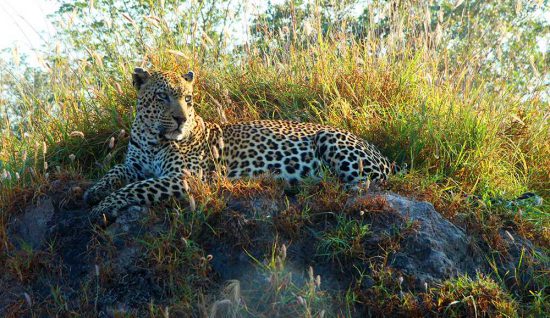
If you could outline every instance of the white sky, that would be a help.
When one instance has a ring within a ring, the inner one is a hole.
[[[52,27],[47,18],[47,16],[55,11],[59,5],[56,0],[0,0],[0,50],[17,47],[20,52],[29,55],[31,63],[35,62],[35,54],[32,52],[39,48],[43,42],[48,40],[50,34],[54,32]],[[252,12],[265,9],[266,1],[257,0],[249,0],[248,7]],[[543,52],[548,49],[548,43],[550,40],[550,34],[542,34],[538,42],[540,48]],[[538,12],[545,20],[550,21],[550,10],[542,10]],[[272,0],[272,3],[276,3],[281,2],[281,0]]]
[[[53,29],[46,16],[52,13],[59,7],[57,1],[53,0],[0,0],[0,30],[2,30],[0,34],[0,49],[9,48],[16,46],[23,52],[28,52],[33,49],[39,48],[42,41],[40,34],[47,39],[49,34],[53,33]]]
[[[0,0],[0,59],[10,57],[11,48],[17,48],[18,53],[28,55],[31,65],[39,65],[36,58],[43,43],[49,40],[50,36],[54,33],[54,29],[46,16],[58,10],[59,4],[56,0]],[[265,10],[267,6],[267,2],[263,0],[249,0],[246,8],[251,13]],[[271,0],[272,4],[282,2],[282,0]],[[1,51],[9,48],[9,52],[1,52]]]

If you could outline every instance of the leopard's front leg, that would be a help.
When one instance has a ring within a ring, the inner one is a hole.
[[[114,221],[122,210],[131,206],[148,206],[166,200],[171,197],[182,199],[188,190],[184,184],[184,174],[173,174],[175,175],[164,176],[157,178],[153,178],[140,181],[129,184],[121,189],[109,195],[98,205],[92,209],[91,216],[92,220],[97,221],[105,220],[109,223]]]
[[[119,164],[110,169],[103,177],[87,190],[84,195],[84,201],[89,205],[94,205],[102,200],[114,191],[126,184],[139,180],[139,173],[133,168],[131,168],[124,164]]]

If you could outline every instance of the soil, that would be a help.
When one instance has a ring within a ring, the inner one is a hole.
[[[491,253],[463,230],[441,216],[430,203],[415,201],[383,190],[348,196],[341,211],[326,209],[312,211],[309,219],[305,221],[298,215],[303,203],[294,195],[281,191],[276,197],[265,195],[237,198],[229,197],[223,211],[207,217],[194,240],[200,258],[181,271],[195,271],[191,286],[205,295],[206,302],[216,300],[228,282],[238,280],[244,296],[253,294],[270,283],[269,272],[263,269],[273,249],[279,250],[283,243],[287,247],[286,270],[293,273],[294,285],[306,285],[310,265],[322,279],[322,289],[330,292],[344,292],[352,286],[367,290],[373,286],[374,280],[368,276],[380,258],[396,278],[403,277],[403,289],[419,291],[449,278],[464,274],[474,278],[479,273],[494,275],[495,271],[487,261]],[[56,286],[63,295],[68,310],[88,309],[92,316],[112,316],[116,310],[146,312],[149,303],[167,304],[174,293],[166,282],[166,272],[145,262],[146,247],[143,243],[144,236],[163,237],[170,228],[170,220],[143,208],[133,208],[106,229],[98,230],[88,219],[89,208],[82,201],[82,190],[88,185],[77,181],[55,181],[50,186],[50,190],[9,220],[10,255],[26,261],[27,267],[21,268],[11,263],[5,264],[9,270],[0,274],[0,315],[4,316],[29,302],[38,303],[52,301],[52,286]],[[349,254],[338,257],[322,255],[318,249],[323,233],[334,230],[339,215],[368,224],[368,234],[355,245]],[[512,284],[517,280],[509,273],[518,273],[525,282],[535,273],[533,268],[517,270],[520,263],[540,252],[528,240],[513,233],[503,231],[500,236],[510,253],[494,257],[499,272]],[[200,308],[196,305],[192,312],[172,312],[173,316],[196,315]],[[356,286],[358,270],[367,273],[366,278]],[[205,257],[209,258],[204,273],[200,270]],[[358,317],[367,311],[357,310]],[[82,289],[89,291],[84,297]]]

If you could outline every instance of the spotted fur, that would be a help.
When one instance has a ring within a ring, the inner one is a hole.
[[[171,197],[182,198],[186,193],[183,181],[187,173],[207,175],[221,166],[229,178],[247,177],[265,173],[271,173],[292,182],[318,175],[321,165],[326,166],[344,182],[354,184],[368,179],[375,180],[385,180],[392,171],[390,162],[372,145],[347,131],[317,124],[274,120],[262,120],[220,125],[203,121],[195,112],[193,105],[193,86],[194,76],[192,72],[182,75],[171,72],[148,72],[137,67],[133,75],[133,83],[138,92],[137,109],[125,163],[116,166],[85,193],[85,200],[90,204],[100,203],[91,212],[96,217],[115,218],[120,210],[133,205],[150,205]]]

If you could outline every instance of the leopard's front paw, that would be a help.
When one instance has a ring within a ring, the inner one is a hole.
[[[107,197],[91,210],[90,217],[91,222],[105,226],[106,226],[116,221],[120,211],[125,207],[124,202],[117,200],[115,196],[112,195]]]
[[[94,205],[100,202],[111,193],[106,189],[96,186],[92,186],[84,193],[83,198],[84,202],[90,206]]]

